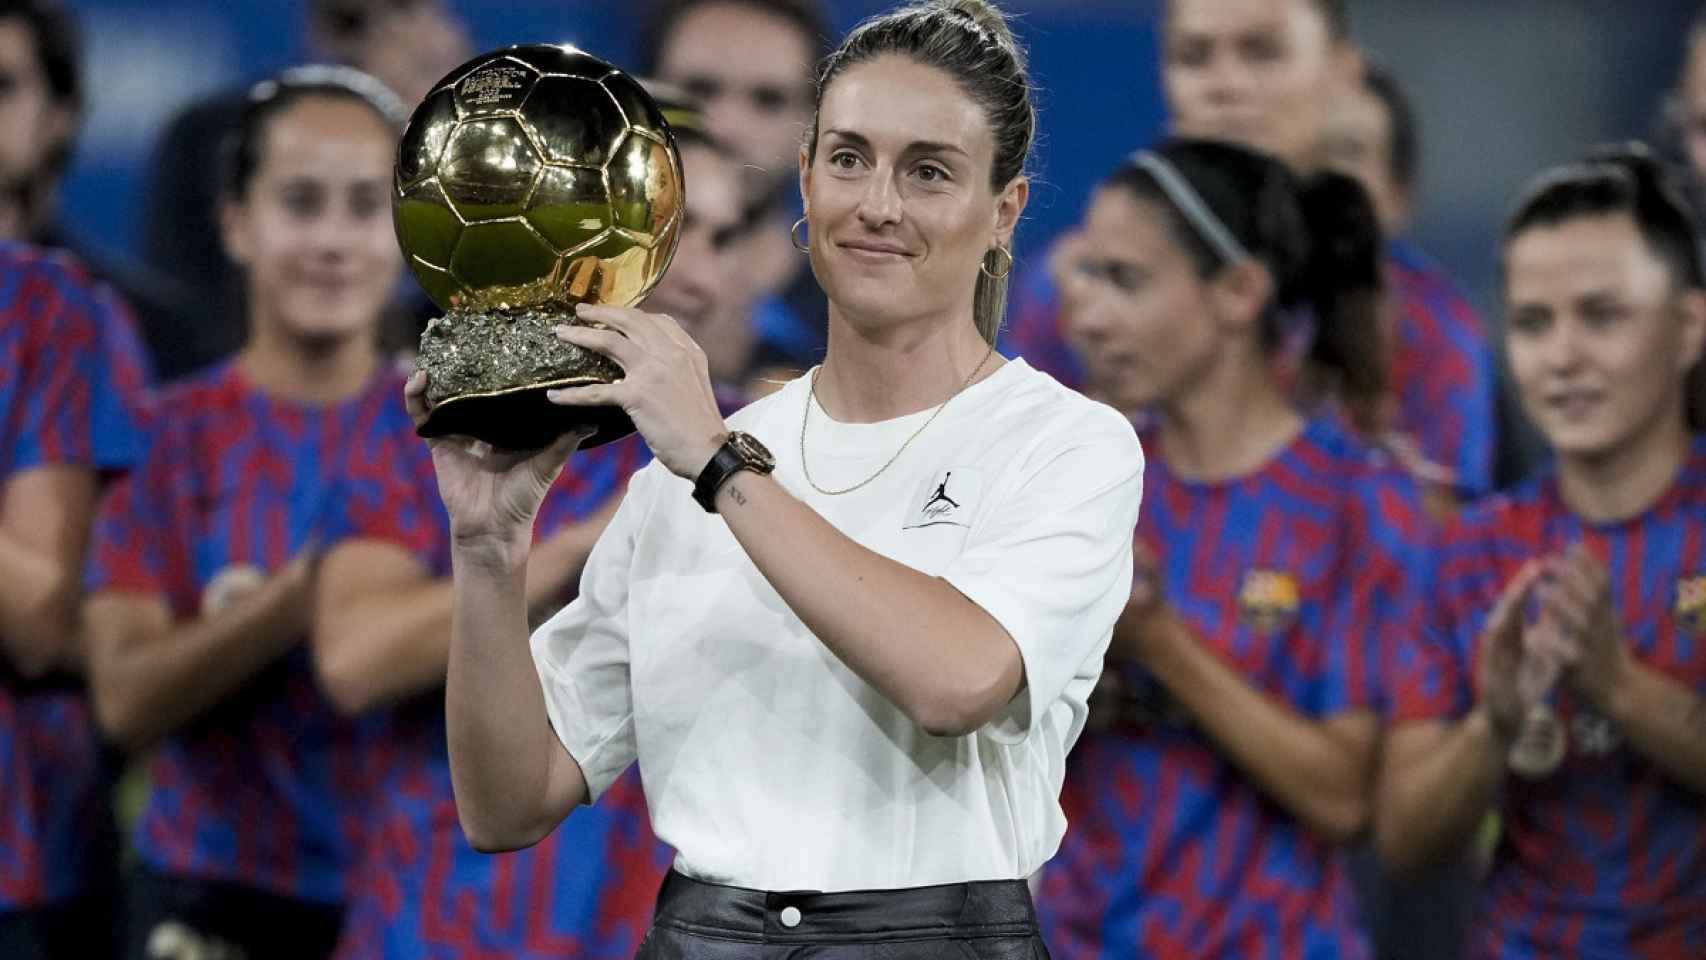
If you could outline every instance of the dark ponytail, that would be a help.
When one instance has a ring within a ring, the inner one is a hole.
[[[1380,346],[1380,315],[1383,291],[1384,243],[1371,201],[1355,179],[1327,172],[1301,182],[1279,160],[1248,148],[1218,141],[1172,138],[1151,150],[1140,152],[1108,178],[1104,185],[1126,189],[1166,211],[1172,232],[1206,279],[1245,256],[1260,260],[1274,277],[1274,294],[1261,319],[1263,345],[1277,352],[1297,333],[1309,336],[1307,359],[1311,379],[1320,391],[1339,400],[1358,427],[1375,431],[1387,387],[1386,360]]]
[[[1310,240],[1308,255],[1291,296],[1290,307],[1313,310],[1315,323],[1308,356],[1311,368],[1324,381],[1317,384],[1327,395],[1338,397],[1356,425],[1372,434],[1382,431],[1381,414],[1388,387],[1387,358],[1380,331],[1384,288],[1384,242],[1373,206],[1359,182],[1338,173],[1321,173],[1301,184],[1298,198]]]

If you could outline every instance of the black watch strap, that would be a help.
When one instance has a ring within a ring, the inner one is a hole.
[[[697,477],[693,492],[694,499],[708,512],[716,513],[715,501],[718,491],[731,476],[747,465],[746,460],[726,439]]]
[[[707,512],[716,513],[715,500],[720,489],[733,474],[742,470],[750,470],[761,475],[770,473],[774,467],[774,460],[764,446],[747,434],[734,432],[727,435],[719,448],[698,476],[694,486],[693,497]]]

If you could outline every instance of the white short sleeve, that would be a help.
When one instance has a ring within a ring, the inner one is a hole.
[[[611,521],[595,545],[584,568],[577,597],[535,631],[530,643],[550,722],[565,748],[579,765],[589,790],[589,802],[595,802],[636,758],[629,642],[629,596],[635,540],[648,503],[646,476],[656,465],[637,472]]]
[[[1056,702],[1071,695],[1074,713],[1084,713],[1116,621],[1131,592],[1133,538],[1142,491],[1143,455],[1131,425],[1112,408],[1096,407],[1096,414],[1079,420],[1061,436],[1044,441],[1024,465],[1016,484],[1000,491],[981,522],[969,532],[966,547],[941,576],[1000,623],[1017,643],[1025,669],[1026,689],[984,730],[998,742],[1021,743]]]

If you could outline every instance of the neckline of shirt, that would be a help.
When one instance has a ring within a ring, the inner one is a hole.
[[[790,419],[797,425],[809,403],[811,410],[806,439],[811,458],[860,457],[883,452],[890,454],[942,408],[936,406],[886,420],[865,423],[838,421],[827,414],[812,393],[810,384],[815,367],[797,382],[803,399],[790,404]],[[948,409],[920,436],[918,442],[927,443],[932,433],[977,407],[1030,369],[1022,358],[1012,358],[985,378],[969,386],[947,402]]]
[[[1234,490],[1264,481],[1275,470],[1290,462],[1308,445],[1322,445],[1335,433],[1333,421],[1326,417],[1316,416],[1307,418],[1299,431],[1267,459],[1251,470],[1239,475],[1209,480],[1202,480],[1183,477],[1173,471],[1162,456],[1158,437],[1144,444],[1146,450],[1151,450],[1149,464],[1151,468],[1159,469],[1169,482],[1184,489],[1209,492]]]
[[[1611,534],[1637,529],[1659,515],[1685,502],[1687,495],[1696,488],[1702,466],[1706,468],[1706,433],[1693,433],[1690,439],[1689,449],[1675,475],[1658,498],[1641,511],[1625,518],[1601,521],[1592,520],[1577,513],[1563,498],[1555,457],[1538,478],[1543,496],[1549,502],[1554,513],[1570,517],[1584,529]]]
[[[394,376],[398,366],[393,358],[381,352],[378,364],[359,390],[344,398],[328,404],[316,404],[285,397],[257,385],[244,369],[239,357],[232,357],[227,362],[223,378],[237,389],[240,395],[256,399],[275,410],[286,411],[302,416],[312,416],[337,413],[366,402],[376,391],[388,389],[388,380],[397,379],[397,403],[402,404],[401,388],[402,378]]]

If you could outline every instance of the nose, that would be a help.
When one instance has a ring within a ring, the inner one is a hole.
[[[1544,341],[1542,355],[1547,369],[1555,374],[1567,374],[1577,369],[1584,359],[1584,337],[1577,322],[1571,321],[1553,324]]]
[[[691,231],[683,239],[669,270],[665,275],[668,281],[674,281],[682,294],[697,304],[708,308],[715,305],[720,288],[728,274],[723,257],[703,231]]]
[[[1085,345],[1095,345],[1105,342],[1112,332],[1112,312],[1104,297],[1098,295],[1093,282],[1078,271],[1074,271],[1063,281],[1060,320],[1062,330],[1069,340]]]
[[[867,180],[857,211],[858,217],[865,226],[872,229],[899,222],[901,218],[901,200],[888,170],[880,167]]]
[[[721,143],[744,144],[750,136],[752,125],[748,113],[739,102],[740,98],[725,89],[700,101],[707,131]]]
[[[361,228],[358,216],[344,205],[335,205],[322,211],[313,221],[309,229],[308,239],[310,249],[315,256],[330,259],[340,259],[350,253]]]
[[[1209,102],[1218,106],[1235,105],[1248,97],[1251,74],[1235,57],[1225,52],[1216,52],[1202,69],[1204,95]]]

